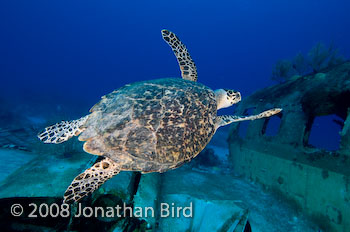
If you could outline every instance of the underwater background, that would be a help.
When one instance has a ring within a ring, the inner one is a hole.
[[[264,88],[284,82],[297,73],[288,74],[288,78],[274,79],[273,71],[280,60],[292,60],[299,54],[310,58],[314,47],[336,54],[338,64],[348,61],[350,54],[350,1],[344,0],[304,0],[287,1],[275,0],[259,1],[255,0],[211,1],[188,0],[170,1],[3,1],[0,5],[0,164],[3,171],[0,183],[3,192],[1,198],[23,197],[10,192],[25,187],[17,181],[16,175],[22,175],[20,167],[25,167],[32,158],[54,156],[48,166],[63,162],[62,166],[70,165],[70,159],[78,160],[80,156],[87,165],[91,155],[81,153],[81,143],[72,142],[66,147],[40,144],[35,135],[46,126],[59,121],[76,119],[87,114],[89,109],[103,96],[124,85],[132,82],[168,77],[180,78],[180,71],[172,51],[162,39],[160,31],[166,29],[173,31],[184,42],[197,66],[199,82],[213,89],[224,88],[240,91],[243,99]],[[231,180],[232,168],[227,157],[229,153],[227,139],[230,127],[220,128],[205,154],[216,153],[220,162],[215,162],[215,158],[203,158],[197,162],[202,164],[201,172],[192,181],[213,180],[211,175],[222,173],[222,184],[230,182],[242,188],[231,192],[224,186],[226,192],[210,196],[212,200],[226,200],[234,195],[237,201],[255,202],[248,207],[251,212],[252,231],[328,231],[312,218],[299,214],[300,210],[290,206],[288,201],[272,195],[255,181]],[[344,118],[335,115],[319,118],[311,135],[309,143],[328,151],[336,151],[340,145],[339,131],[344,127]],[[197,170],[191,166],[179,173],[171,172],[164,191],[169,194],[177,194],[168,186],[171,181],[192,179],[187,169]],[[5,231],[47,231],[55,223],[53,218],[48,226],[34,227],[29,226],[6,227]],[[185,231],[175,220],[158,225],[159,231]],[[80,230],[77,222],[73,224],[73,231],[87,231],[92,222],[87,220],[80,223],[88,226]],[[350,231],[349,227],[343,225],[347,215],[343,215],[338,227],[334,231]],[[278,213],[273,220],[266,219],[269,206]],[[235,107],[220,110],[220,114],[233,114]],[[210,231],[203,223],[202,227],[192,227],[192,231]],[[13,217],[3,216],[1,225],[9,224]],[[69,184],[76,174],[66,174],[65,180]],[[119,231],[119,227],[106,227],[103,231]],[[321,71],[310,68],[300,75]],[[43,192],[55,189],[54,183],[49,189],[43,185]],[[3,200],[4,211],[10,205]],[[68,228],[63,226],[51,231],[58,231]],[[135,227],[129,227],[127,231],[136,231]],[[36,190],[32,188],[33,195],[27,197],[35,197]],[[54,194],[65,191],[58,188]],[[190,187],[192,183],[181,183]],[[199,187],[195,191],[205,191]],[[63,220],[62,225],[70,224]],[[165,224],[175,225],[167,228]],[[190,188],[185,194],[191,194]],[[91,226],[91,231],[97,230]]]
[[[173,31],[184,41],[197,65],[200,82],[214,89],[221,88],[230,88],[241,91],[243,98],[262,88],[276,83],[270,78],[273,67],[278,60],[291,58],[300,52],[305,54],[320,41],[327,46],[333,44],[344,55],[348,55],[350,51],[349,38],[350,18],[348,14],[350,5],[348,1],[276,1],[220,1],[215,3],[208,1],[178,1],[174,2],[162,1],[107,1],[99,2],[63,1],[59,2],[37,1],[2,1],[1,5],[0,74],[2,81],[0,94],[2,101],[10,110],[19,105],[30,106],[26,114],[37,114],[39,109],[45,112],[58,110],[70,117],[83,115],[100,97],[123,85],[137,81],[168,77],[180,77],[175,57],[161,38],[160,30],[165,28]]]

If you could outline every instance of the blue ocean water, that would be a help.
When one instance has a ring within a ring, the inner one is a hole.
[[[332,1],[328,0],[290,1],[271,0],[263,1],[252,0],[216,1],[185,0],[173,1],[46,1],[8,1],[2,0],[0,4],[0,100],[1,119],[0,127],[5,127],[11,111],[12,123],[20,124],[19,113],[35,123],[43,125],[56,115],[55,120],[79,118],[87,113],[90,108],[104,95],[128,83],[166,77],[181,77],[177,62],[171,50],[161,37],[160,30],[166,28],[176,33],[187,46],[196,64],[200,82],[214,89],[221,88],[235,89],[241,92],[243,98],[263,88],[276,84],[270,77],[275,63],[281,59],[291,59],[299,52],[306,54],[318,41],[328,45],[333,44],[345,58],[350,57],[350,1],[344,0]],[[340,140],[337,136],[335,139],[320,140],[326,148],[333,149]],[[233,109],[224,109],[222,113],[231,114]],[[329,125],[329,131],[335,129]],[[329,120],[323,123],[333,123]]]
[[[239,89],[245,97],[258,89],[274,84],[270,79],[271,69],[277,60],[292,57],[299,51],[306,53],[316,42],[333,43],[345,54],[349,54],[350,50],[348,41],[350,21],[348,14],[350,3],[346,1],[311,0],[306,2],[301,0],[291,2],[274,0],[266,1],[192,1],[171,2],[163,1],[102,1],[62,1],[58,2],[38,1],[1,1],[1,25],[1,92],[3,96],[31,97],[39,103],[45,101],[53,103],[86,101],[87,106],[92,104],[102,95],[124,84],[141,80],[171,76],[178,77],[179,73],[175,58],[160,36],[160,30],[166,28],[175,32],[186,43],[197,65],[200,81],[213,88],[228,87]]]
[[[36,105],[45,104],[89,108],[103,95],[127,83],[149,79],[180,76],[175,57],[160,37],[160,30],[166,28],[175,32],[187,45],[198,67],[199,81],[213,88],[231,88],[241,91],[243,97],[274,83],[270,78],[272,68],[278,59],[292,58],[299,52],[307,53],[316,42],[333,43],[345,55],[350,54],[350,48],[348,43],[350,22],[348,14],[350,3],[346,1],[311,0],[306,2],[301,0],[291,2],[274,0],[266,1],[221,1],[217,2],[192,0],[172,2],[162,1],[102,1],[62,1],[58,2],[44,1],[2,1],[0,9],[0,52],[1,99],[7,102],[23,103]]]

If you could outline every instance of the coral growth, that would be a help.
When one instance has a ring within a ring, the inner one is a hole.
[[[312,68],[315,73],[325,68],[331,68],[339,64],[344,62],[344,58],[343,57],[339,55],[338,50],[332,45],[330,45],[327,49],[324,44],[320,43],[318,43],[309,51],[308,56],[309,60],[309,64]]]
[[[278,60],[272,72],[272,74],[271,79],[280,82],[282,82],[288,79],[292,76],[293,76],[294,71],[292,63],[288,60]]]
[[[345,62],[345,58],[339,54],[338,50],[332,44],[328,48],[322,43],[317,43],[308,53],[306,57],[300,52],[291,60],[278,60],[274,67],[272,72],[271,79],[280,82],[284,82],[296,76],[303,76],[309,73],[317,73],[324,69],[333,67],[337,65],[341,64]]]

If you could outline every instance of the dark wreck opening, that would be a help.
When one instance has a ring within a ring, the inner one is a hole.
[[[261,133],[263,134],[261,135],[272,136],[270,137],[275,136],[279,133],[281,124],[282,115],[281,113],[277,115],[275,115],[273,116],[265,119]]]
[[[350,108],[350,92],[346,91],[339,94],[333,95],[328,95],[326,99],[325,98],[315,101],[315,99],[304,99],[303,105],[303,109],[306,115],[307,119],[304,136],[303,140],[304,146],[317,148],[329,151],[335,151],[339,150],[340,146],[341,138],[341,132],[344,126],[344,122],[348,116],[348,112]],[[312,106],[310,103],[311,100]]]
[[[244,122],[240,122],[239,127],[239,133],[238,133],[240,138],[242,138],[242,139],[246,137],[247,132],[250,121],[242,121]]]
[[[330,151],[335,151],[339,150],[341,138],[340,133],[342,129],[344,124],[344,120],[342,120],[338,115],[332,114],[333,115],[320,116],[314,118],[307,144],[310,146]]]

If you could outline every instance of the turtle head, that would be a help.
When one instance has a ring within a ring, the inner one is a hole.
[[[214,91],[216,97],[217,105],[217,109],[220,109],[232,106],[232,105],[237,103],[241,101],[241,96],[240,92],[234,90],[224,89],[218,89]]]

